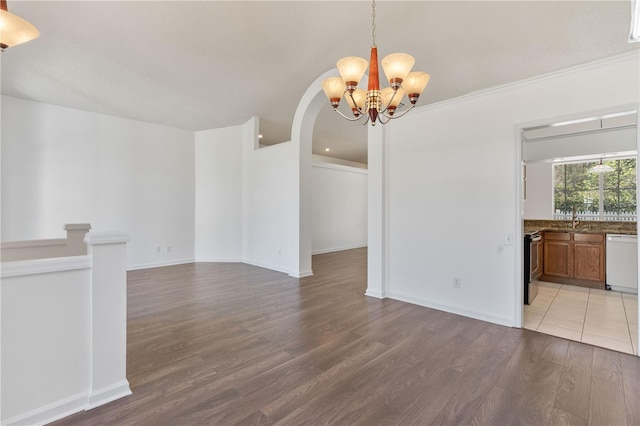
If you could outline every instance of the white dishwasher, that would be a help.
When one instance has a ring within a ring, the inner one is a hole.
[[[612,290],[617,291],[638,294],[638,247],[636,235],[613,234],[606,234],[606,283]]]

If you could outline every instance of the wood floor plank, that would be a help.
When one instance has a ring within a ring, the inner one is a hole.
[[[519,396],[507,390],[497,387],[493,387],[488,393],[483,403],[476,412],[470,424],[478,426],[485,425],[510,425],[521,424],[521,421],[518,410],[518,402]]]
[[[558,426],[588,426],[588,421],[583,418],[575,416],[569,413],[562,411],[559,409],[554,409],[552,413],[551,425]]]
[[[640,373],[640,358],[529,331],[505,327],[389,299],[366,298],[366,248],[313,256],[314,275],[299,280],[280,273],[238,263],[196,263],[128,272],[127,376],[134,394],[89,411],[78,413],[54,423],[58,425],[317,425],[410,425],[615,424],[640,424],[640,406],[637,402]]]
[[[434,419],[434,424],[471,424],[477,413],[484,403],[487,396],[499,379],[513,352],[520,342],[503,336],[512,334],[512,330],[505,329],[500,333],[494,336],[494,341],[511,342],[511,350],[506,350],[506,345],[488,347],[478,362],[474,362],[474,369],[465,367],[463,371],[467,374],[468,379],[457,393],[452,396]],[[460,363],[457,358],[453,363],[453,368],[460,372]]]
[[[597,347],[593,347],[592,366],[592,375],[597,378],[609,381],[621,385],[623,381],[622,376],[623,374],[620,353],[613,351]]]
[[[560,378],[559,386],[554,406],[561,412],[568,413],[573,417],[582,419],[582,421],[586,423],[589,416],[591,393],[591,380],[592,376],[590,359],[592,359],[593,353],[593,347],[576,342],[570,342],[566,360]],[[567,418],[565,415],[558,418]]]
[[[625,406],[625,400],[622,385],[595,377],[592,377],[589,425],[615,425],[619,426],[628,425]]]
[[[638,407],[640,404],[640,364],[637,362],[638,358],[627,354],[620,354],[621,360],[621,364],[623,375],[623,388],[625,399],[625,405],[628,425],[640,425],[640,411]]]

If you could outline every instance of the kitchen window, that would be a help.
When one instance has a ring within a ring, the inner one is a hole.
[[[574,206],[580,219],[589,220],[635,221],[637,217],[636,188],[636,158],[626,158],[603,161],[604,164],[611,167],[612,171],[604,173],[595,173],[588,171],[600,162],[596,161],[557,164],[553,166],[554,179],[554,219],[571,219]]]

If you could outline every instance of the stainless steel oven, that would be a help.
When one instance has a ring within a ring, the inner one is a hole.
[[[540,268],[540,263],[538,258],[539,246],[541,243],[541,236],[536,232],[525,233],[524,238],[524,248],[523,252],[524,256],[524,278],[523,282],[524,286],[524,303],[529,304],[534,300],[538,292],[538,284],[537,279],[541,273]]]

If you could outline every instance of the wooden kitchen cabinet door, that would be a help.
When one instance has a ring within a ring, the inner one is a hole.
[[[573,255],[572,244],[568,241],[544,241],[543,254],[543,267],[544,275],[567,278],[571,277],[572,273],[571,268],[573,264]]]
[[[574,278],[579,279],[590,280],[600,282],[605,282],[605,249],[603,244],[597,244],[581,243],[576,241],[574,244]]]

